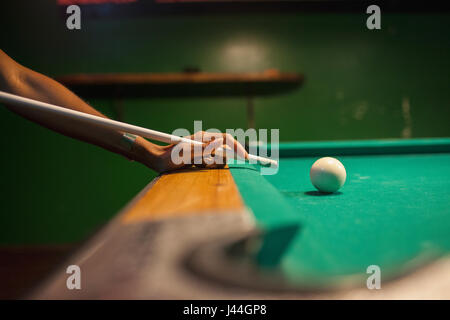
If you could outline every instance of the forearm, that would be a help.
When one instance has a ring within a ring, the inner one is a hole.
[[[106,118],[105,116],[90,106],[68,89],[59,83],[41,74],[22,66],[7,56],[4,52],[0,50],[0,90],[78,111]],[[9,105],[8,108],[14,112],[30,120],[64,135],[97,145],[108,150],[122,155],[130,159],[141,161],[149,161],[149,159],[143,159],[141,152],[141,144],[145,144],[146,149],[152,148],[152,144],[141,138],[136,139],[136,146],[132,147],[123,141],[123,133],[115,130],[104,128],[91,124],[65,117],[53,115],[44,111],[40,111]],[[157,146],[153,144],[156,153]],[[147,162],[146,165],[152,167]]]

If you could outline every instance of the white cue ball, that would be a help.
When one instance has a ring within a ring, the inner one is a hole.
[[[344,184],[346,180],[346,172],[345,168],[342,163],[338,160],[334,158],[330,157],[324,157],[317,160],[312,166],[310,172],[310,179],[312,183],[319,191],[331,193],[335,192],[341,188]]]

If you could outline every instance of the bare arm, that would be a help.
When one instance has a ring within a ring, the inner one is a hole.
[[[98,146],[124,156],[129,159],[138,161],[150,168],[160,172],[177,169],[191,165],[193,162],[187,163],[175,164],[171,156],[174,145],[160,146],[152,143],[141,137],[137,137],[134,143],[126,142],[123,136],[123,132],[105,128],[78,120],[53,114],[40,110],[23,108],[12,105],[7,105],[10,110],[30,120],[57,132]],[[101,117],[107,117],[90,106],[64,86],[50,78],[34,71],[19,64],[0,50],[0,90],[28,98],[33,99]],[[244,157],[248,156],[244,148],[233,138],[225,134],[219,138],[210,134],[202,133],[201,137],[205,148],[216,138],[220,139],[214,144],[222,144],[227,148],[232,148]],[[203,161],[199,166],[212,168],[225,166],[224,161],[211,163]],[[191,161],[195,155],[191,152]]]
[[[66,118],[40,111],[18,107],[13,105],[6,106],[12,111],[32,121],[64,135],[94,144],[108,150],[122,155],[130,159],[138,161],[149,167],[158,171],[164,171],[163,165],[157,162],[165,148],[153,144],[139,136],[132,147],[124,141],[122,132],[104,128],[76,120]],[[106,117],[85,102],[64,86],[50,78],[18,64],[0,49],[0,90],[37,100],[102,117]]]

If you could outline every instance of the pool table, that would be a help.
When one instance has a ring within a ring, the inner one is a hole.
[[[376,299],[419,298],[450,298],[450,138],[431,138],[427,139],[281,143],[279,147],[280,161],[278,173],[271,175],[261,175],[259,165],[230,163],[229,168],[212,170],[190,169],[161,175],[153,181],[106,226],[91,238],[47,279],[31,293],[30,297],[41,299],[54,298],[310,298],[372,298]],[[346,184],[337,193],[325,194],[315,190],[309,179],[309,170],[313,162],[321,156],[337,157],[347,169]],[[87,274],[82,279],[84,290],[67,290],[65,266],[76,263]],[[381,272],[381,289],[368,290],[367,280],[371,275],[370,266],[377,266]]]

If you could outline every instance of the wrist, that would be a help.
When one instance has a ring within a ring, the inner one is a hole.
[[[135,141],[133,145],[132,154],[133,159],[156,171],[161,172],[161,168],[162,158],[165,152],[165,146],[161,146],[154,144],[143,138],[138,136]]]

